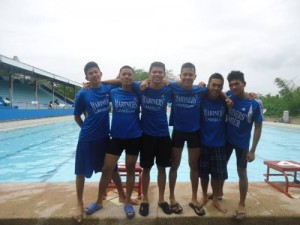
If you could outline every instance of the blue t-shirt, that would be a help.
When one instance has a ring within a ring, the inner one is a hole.
[[[213,99],[209,98],[208,94],[205,94],[202,99],[201,106],[201,145],[208,147],[222,147],[226,145],[226,122],[227,106],[225,100],[221,98],[221,97],[217,99]]]
[[[135,138],[140,137],[142,133],[139,116],[140,104],[139,98],[137,94],[131,91],[125,91],[121,88],[118,88],[111,90],[110,95],[113,108],[112,117],[111,132],[111,137],[116,138],[123,138],[121,139],[130,138]]]
[[[200,130],[200,104],[202,96],[209,90],[206,88],[200,88],[199,86],[193,85],[193,90],[186,90],[180,85],[176,82],[171,82],[169,86],[171,87],[172,91],[172,105],[170,125],[173,125],[175,130],[182,132],[194,132]]]
[[[253,124],[253,122],[261,123],[264,119],[262,102],[258,99],[240,99],[230,91],[228,91],[227,94],[232,100],[234,102],[234,106],[228,110],[227,134],[227,141],[231,144],[242,149],[248,150],[250,145],[251,132]]]
[[[109,135],[109,93],[114,86],[112,85],[102,84],[100,88],[85,89],[81,89],[77,94],[75,104],[74,115],[82,115],[83,113],[87,114],[80,132],[79,140],[84,141],[89,141],[100,140],[105,137]]]
[[[170,87],[165,86],[158,90],[149,88],[143,91],[139,90],[140,82],[134,82],[134,88],[140,96],[141,102],[142,114],[141,119],[143,132],[148,135],[158,137],[169,136],[169,130],[167,116],[166,112],[167,110],[167,104],[170,100],[171,91]]]

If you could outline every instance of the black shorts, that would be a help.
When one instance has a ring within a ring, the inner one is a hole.
[[[188,148],[197,148],[201,146],[200,135],[200,131],[192,132],[182,132],[175,130],[173,130],[172,137],[172,146],[175,147],[179,148],[183,148],[185,142],[186,140]]]
[[[202,147],[201,149],[201,153],[199,161],[199,174],[200,178],[205,180],[209,180],[209,174],[211,174],[211,179],[226,180],[228,177],[227,166],[226,155],[226,151],[225,147],[216,147],[210,148],[206,147]]]
[[[226,149],[226,158],[227,162],[228,162],[230,158],[233,151],[233,149],[235,149],[236,155],[236,161],[237,167],[242,168],[247,168],[247,162],[248,164],[247,157],[249,150],[245,149],[242,149],[238,147],[234,146],[230,144],[227,144]]]
[[[172,150],[171,140],[169,136],[157,137],[144,134],[143,133],[142,140],[142,145],[140,157],[140,164],[142,168],[151,168],[154,164],[154,159],[156,160],[156,164],[159,166],[164,167],[169,167],[171,166],[171,162]]]
[[[112,138],[110,142],[109,147],[106,153],[114,155],[121,156],[121,155],[124,149],[126,153],[126,154],[131,155],[136,155],[136,157],[139,153],[141,148],[141,142],[142,138],[140,137],[136,138],[132,138],[124,139],[116,138]]]

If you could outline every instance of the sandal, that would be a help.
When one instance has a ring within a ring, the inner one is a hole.
[[[202,205],[196,205],[191,202],[190,204],[189,202],[189,205],[194,211],[198,216],[203,216],[207,213],[206,212],[203,207]]]
[[[181,206],[177,201],[175,204],[170,205],[171,211],[176,214],[179,214],[183,212],[183,208]]]
[[[135,215],[135,211],[133,205],[129,204],[128,205],[124,205],[124,210],[127,218],[129,218],[129,219],[134,217]]]
[[[139,211],[139,214],[142,216],[147,216],[149,213],[149,203],[141,203]]]
[[[85,210],[85,212],[87,215],[91,215],[99,210],[101,210],[103,208],[102,205],[98,205],[97,203],[94,203],[90,204]]]
[[[165,214],[172,214],[172,211],[168,203],[166,202],[160,202],[162,203],[158,203],[158,206],[162,209]]]

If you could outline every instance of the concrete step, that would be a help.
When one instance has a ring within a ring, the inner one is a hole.
[[[26,225],[39,224],[44,225],[63,224],[74,224],[72,217],[76,204],[75,183],[0,183],[0,225]],[[110,193],[104,203],[104,208],[97,212],[91,216],[84,216],[84,222],[81,224],[99,224],[103,225],[128,224],[140,224],[175,225],[179,224],[196,225],[212,225],[224,225],[239,224],[232,216],[238,203],[239,196],[237,183],[226,183],[222,203],[228,209],[228,213],[221,213],[213,206],[211,200],[205,205],[207,213],[204,217],[197,216],[189,206],[191,195],[191,185],[188,183],[177,183],[176,188],[177,199],[183,207],[183,213],[179,215],[175,214],[169,215],[165,215],[157,205],[158,197],[157,183],[151,183],[149,190],[150,204],[150,213],[148,217],[143,217],[138,214],[139,206],[135,206],[136,213],[136,217],[132,219],[127,219],[124,212],[123,205],[118,202],[118,198],[114,192]],[[242,222],[243,225],[252,225],[256,224],[271,225],[279,225],[283,224],[294,225],[300,225],[300,188],[291,188],[294,198],[290,198],[265,183],[250,183],[247,199],[247,217]],[[97,196],[98,183],[94,183],[86,182],[84,203],[87,205],[94,202]],[[169,193],[167,185],[165,199],[168,200]],[[202,193],[199,190],[199,199]]]

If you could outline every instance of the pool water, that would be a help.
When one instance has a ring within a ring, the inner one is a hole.
[[[26,128],[4,132],[0,132],[0,182],[73,182],[75,178],[74,172],[75,152],[80,129],[74,121],[62,122]],[[286,127],[279,127],[268,123],[264,123],[262,136],[256,151],[256,160],[248,165],[249,182],[260,182],[264,180],[263,174],[266,173],[266,167],[263,163],[264,160],[289,160],[300,161],[300,126]],[[189,170],[186,146],[183,153],[182,161],[178,173],[177,181],[182,182],[189,182]],[[233,153],[228,165],[229,181],[235,182],[238,181],[236,167],[235,154]],[[98,182],[102,173],[94,174],[91,179],[87,179],[87,181]],[[157,171],[154,166],[151,173],[151,181],[155,183],[157,175]],[[124,152],[121,157],[120,161],[124,161]]]

